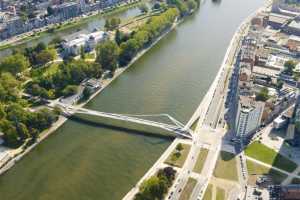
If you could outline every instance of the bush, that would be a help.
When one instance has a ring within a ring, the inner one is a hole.
[[[67,86],[63,89],[62,94],[64,97],[68,97],[74,95],[78,92],[78,86],[74,85],[69,85]]]

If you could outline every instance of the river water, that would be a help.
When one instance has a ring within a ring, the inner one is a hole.
[[[252,12],[263,4],[263,0],[230,0],[216,1],[206,0],[198,12],[176,28],[115,81],[97,97],[88,104],[88,108],[106,112],[140,114],[161,113],[167,113],[183,122],[187,122],[189,118],[197,107],[217,72],[231,38],[239,24]],[[122,198],[159,157],[172,141],[166,138],[154,137],[118,129],[114,130],[77,121],[68,121],[58,131],[43,142],[19,163],[7,173],[0,177],[0,200],[117,200]]]

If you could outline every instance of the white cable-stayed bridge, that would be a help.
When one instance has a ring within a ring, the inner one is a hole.
[[[123,121],[150,126],[160,128],[164,130],[168,131],[178,136],[186,138],[192,139],[192,130],[186,128],[185,125],[180,122],[171,116],[167,114],[151,114],[147,115],[143,114],[139,115],[129,114],[121,114],[102,112],[94,110],[83,108],[82,107],[69,105],[58,102],[57,103],[50,105],[50,107],[59,106],[66,115],[70,116],[76,114],[83,114],[102,117],[104,118],[108,118],[116,120]],[[141,118],[142,117],[165,117],[169,119],[172,123],[173,124],[169,124],[155,121]]]

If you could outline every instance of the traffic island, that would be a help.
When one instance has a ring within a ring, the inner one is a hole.
[[[212,193],[213,185],[211,184],[209,184],[206,190],[204,195],[203,200],[212,200]]]
[[[182,167],[185,161],[190,150],[191,145],[179,143],[166,160],[165,163],[171,165],[171,166]]]
[[[205,163],[209,150],[207,149],[201,148],[200,152],[199,154],[195,165],[193,171],[197,173],[201,173]]]
[[[223,151],[222,150],[218,158],[216,166],[214,172],[214,176],[217,178],[225,179],[233,181],[238,181],[237,169],[236,165],[237,167],[235,156],[234,154]]]
[[[225,190],[219,187],[217,187],[216,190],[216,200],[225,200]]]
[[[197,182],[198,181],[192,178],[189,178],[187,183],[184,188],[180,196],[179,200],[189,200],[191,196],[195,186],[196,186]]]

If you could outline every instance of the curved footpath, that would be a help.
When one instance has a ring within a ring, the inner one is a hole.
[[[59,118],[49,129],[44,131],[40,136],[35,143],[22,152],[21,146],[17,149],[11,150],[9,153],[10,159],[0,166],[0,175],[4,173],[12,167],[28,153],[36,146],[50,135],[53,133],[60,127],[68,120],[66,117],[60,116]],[[114,77],[108,80],[104,80],[102,84],[102,87],[92,95],[91,96],[88,100],[83,103],[78,105],[79,108],[84,106],[95,97],[99,94],[112,82],[117,78],[125,71],[148,51],[154,46],[163,38],[169,33],[177,27],[177,25],[184,21],[185,20],[181,20],[181,21],[174,22],[174,23],[171,28],[170,28],[160,36],[147,48],[138,53],[126,67],[118,68],[115,72]],[[1,160],[0,163],[1,165]]]

